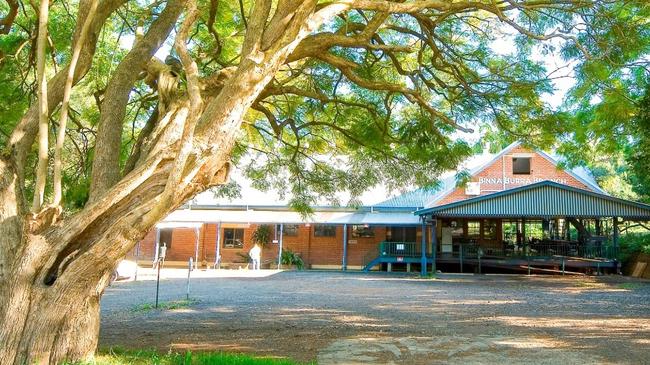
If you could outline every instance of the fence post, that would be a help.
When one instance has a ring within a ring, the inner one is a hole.
[[[562,274],[564,277],[565,273],[565,259],[566,258],[562,257]]]
[[[463,246],[461,242],[459,249],[459,253],[460,269],[460,273],[463,273]]]

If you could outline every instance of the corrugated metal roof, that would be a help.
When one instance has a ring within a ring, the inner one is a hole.
[[[394,197],[386,200],[380,203],[373,205],[373,207],[378,208],[420,208],[425,207],[425,203],[430,199],[432,195],[436,194],[436,190],[428,189],[424,189],[420,188]]]
[[[537,183],[482,196],[418,211],[414,214],[423,215],[432,215],[446,217],[580,217],[584,218],[605,217],[620,217],[628,219],[650,220],[650,205],[638,203],[564,185],[549,181],[544,181]]]
[[[302,216],[298,213],[290,211],[237,210],[215,210],[185,209],[172,212],[163,220],[162,224],[182,226],[183,222],[191,222],[214,223],[218,222],[229,223],[275,223],[300,224],[305,223],[338,224],[405,225],[416,225],[420,223],[420,218],[411,212],[316,212],[306,217]]]

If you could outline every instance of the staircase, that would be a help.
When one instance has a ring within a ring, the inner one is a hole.
[[[384,263],[421,263],[421,245],[415,242],[390,242],[384,241],[378,244],[376,251],[375,249],[367,253],[364,259],[364,266],[363,271],[367,272],[375,266]],[[427,263],[432,260],[427,256]]]

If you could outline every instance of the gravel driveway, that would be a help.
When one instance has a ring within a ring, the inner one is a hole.
[[[107,289],[102,301],[101,347],[177,349],[237,351],[268,355],[287,356],[302,361],[317,360],[319,364],[443,364],[515,363],[544,364],[610,363],[631,364],[650,364],[650,282],[618,277],[585,277],[442,275],[434,280],[396,274],[320,272],[278,272],[266,277],[229,277],[192,279],[191,298],[198,300],[189,307],[171,310],[133,310],[146,303],[154,303],[155,281],[120,282]],[[185,299],[185,279],[171,278],[161,281],[161,301]]]

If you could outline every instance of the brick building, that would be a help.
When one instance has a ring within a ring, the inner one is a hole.
[[[419,266],[421,270],[437,263],[462,270],[464,264],[476,268],[478,256],[484,255],[484,263],[492,256],[495,260],[527,258],[529,269],[531,253],[536,257],[549,256],[576,257],[586,255],[584,249],[594,237],[616,236],[618,219],[628,213],[629,219],[644,219],[650,216],[650,207],[609,197],[584,168],[560,169],[558,159],[542,151],[525,149],[520,143],[514,143],[496,154],[485,154],[461,167],[469,172],[470,179],[462,187],[457,184],[455,171],[442,178],[440,187],[434,191],[419,189],[388,199],[376,204],[353,209],[326,206],[316,207],[314,215],[303,217],[284,206],[250,205],[186,206],[172,213],[138,244],[131,255],[143,264],[156,260],[157,249],[163,242],[167,248],[166,265],[187,265],[188,258],[193,258],[199,267],[247,267],[247,253],[253,245],[252,235],[262,224],[270,227],[273,238],[263,249],[262,266],[276,267],[280,250],[290,250],[302,258],[307,269],[369,269]],[[511,199],[509,207],[516,206],[510,194],[553,194],[543,201],[550,201],[560,194],[578,194],[566,199],[583,199],[620,205],[607,217],[589,213],[597,206],[586,206],[578,212],[554,211],[550,213],[531,212],[526,215],[483,212],[489,204],[495,204],[496,199]],[[462,216],[446,213],[445,209],[457,209],[458,202],[485,205]],[[610,263],[613,257],[600,251],[596,253]],[[624,210],[633,206],[639,208],[641,213]],[[583,263],[568,262],[582,268]],[[557,267],[557,261],[549,260],[551,265]],[[513,265],[520,265],[522,261],[513,261]],[[560,190],[548,193],[552,187]]]

